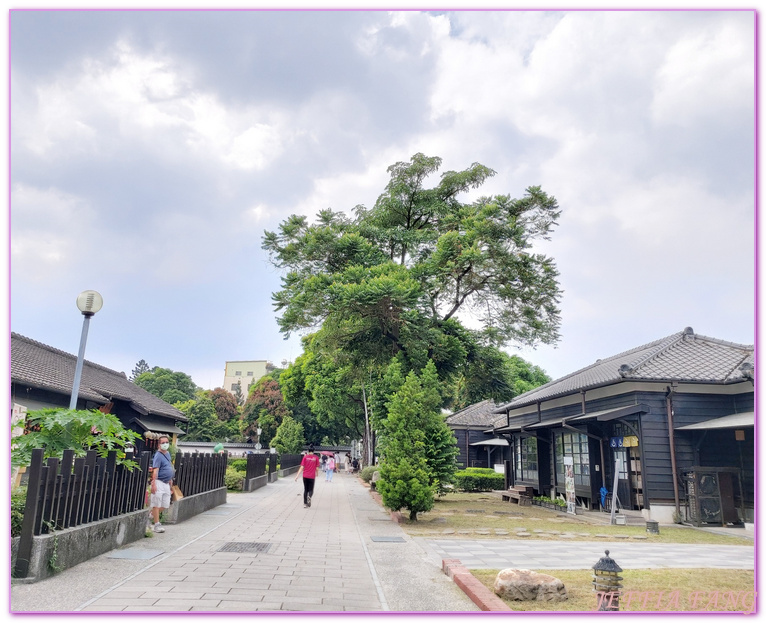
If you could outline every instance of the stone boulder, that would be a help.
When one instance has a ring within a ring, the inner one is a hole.
[[[549,601],[554,602],[568,600],[567,591],[562,581],[552,576],[524,569],[504,569],[499,572],[494,583],[494,592],[503,599],[524,601]]]

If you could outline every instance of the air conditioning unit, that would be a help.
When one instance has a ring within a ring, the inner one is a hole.
[[[728,523],[738,523],[740,519],[735,500],[735,493],[739,491],[739,470],[734,468],[702,467],[696,466],[683,473],[683,481],[685,485],[687,520],[695,526],[706,524],[726,525]]]

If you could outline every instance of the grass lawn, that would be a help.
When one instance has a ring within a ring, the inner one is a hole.
[[[620,611],[669,611],[678,612],[701,611],[721,611],[744,612],[751,611],[754,606],[754,572],[748,570],[695,569],[656,569],[652,570],[626,570],[621,573],[623,586]],[[540,572],[556,577],[565,584],[569,600],[561,602],[514,601],[504,600],[511,609],[517,611],[551,612],[566,611],[596,611],[597,598],[592,585],[592,571],[578,570],[541,570]],[[498,570],[477,570],[470,572],[492,591]]]
[[[660,535],[647,534],[645,526],[614,526],[607,524],[592,524],[580,518],[535,506],[523,506],[503,501],[498,497],[484,493],[451,493],[437,499],[431,512],[418,514],[418,521],[404,520],[401,525],[411,536],[427,536],[431,538],[460,538],[511,539],[562,540],[561,534],[572,534],[571,540],[607,540],[626,537],[630,540],[644,540],[655,543],[688,543],[742,545],[753,545],[753,539],[736,535],[734,529],[732,536],[714,534],[685,527],[660,527]],[[518,537],[516,532],[525,532],[530,536]],[[445,530],[455,532],[445,534]],[[406,511],[402,515],[408,517]]]

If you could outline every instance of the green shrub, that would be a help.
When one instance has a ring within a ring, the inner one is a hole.
[[[228,468],[232,468],[238,471],[245,472],[246,474],[247,462],[247,458],[240,458],[238,459],[230,459],[228,463]]]
[[[455,477],[455,485],[457,489],[467,492],[473,492],[497,490],[504,488],[505,479],[503,474],[497,473],[490,469],[486,469],[482,472],[476,472],[475,470],[483,468],[469,468],[471,469],[456,472]]]
[[[26,501],[27,487],[18,487],[11,492],[11,537],[20,536]]]
[[[372,479],[373,473],[379,469],[377,466],[366,466],[360,471],[360,476],[364,481],[369,483]]]
[[[225,482],[227,490],[236,491],[241,491],[243,488],[243,479],[245,478],[246,474],[230,467],[228,467],[225,476]]]

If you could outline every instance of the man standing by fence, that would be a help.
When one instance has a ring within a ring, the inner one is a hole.
[[[302,459],[298,473],[296,475],[295,482],[303,472],[304,496],[304,508],[311,507],[311,498],[313,493],[316,476],[316,472],[319,465],[319,459],[314,453],[314,447],[310,444],[308,453]]]
[[[160,448],[155,454],[153,458],[151,473],[151,490],[150,503],[152,507],[152,515],[154,524],[153,528],[154,532],[160,533],[165,531],[160,522],[160,512],[166,510],[170,504],[172,479],[173,479],[175,472],[168,449],[169,449],[169,438],[166,436],[160,436]]]

